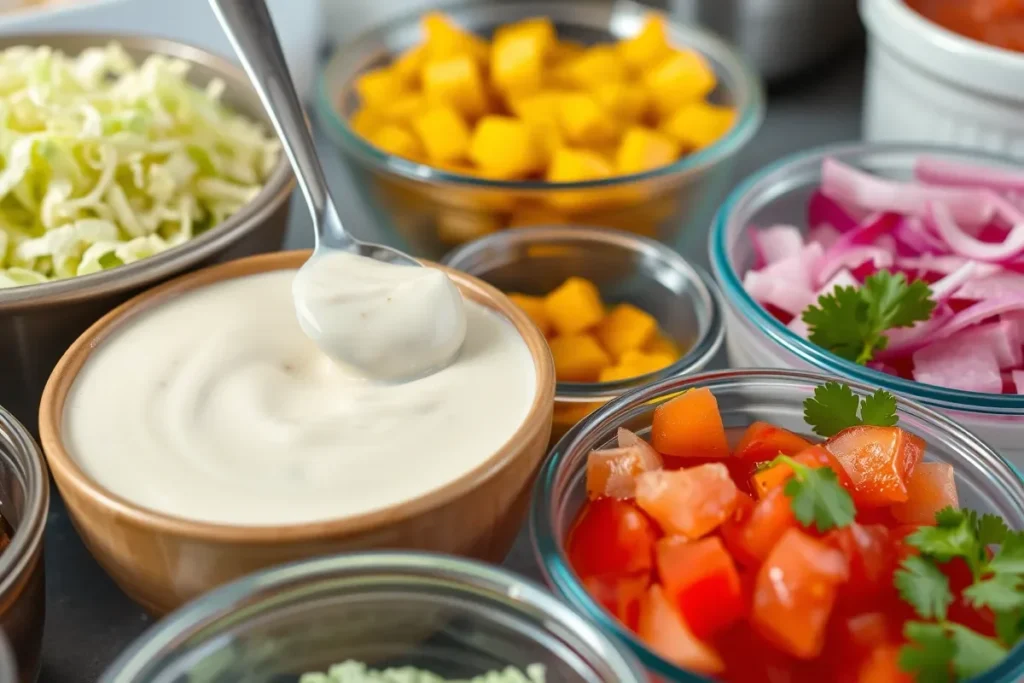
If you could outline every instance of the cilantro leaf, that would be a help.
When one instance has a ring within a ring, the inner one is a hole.
[[[804,420],[817,435],[829,438],[849,427],[861,425],[892,426],[898,422],[895,396],[883,390],[878,390],[873,394],[862,399],[857,396],[849,386],[836,382],[827,382],[815,388],[813,396],[804,400]]]
[[[883,333],[892,328],[907,327],[929,319],[937,303],[931,297],[931,290],[925,281],[917,280],[909,284],[902,273],[895,274],[883,270],[869,276],[859,288],[838,286],[831,293],[820,296],[816,304],[809,305],[803,312],[802,319],[809,327],[809,341],[839,356],[856,363],[865,364],[873,358],[876,351],[885,349],[889,338]]]
[[[994,556],[988,563],[988,567],[992,572],[1009,574],[1024,575],[1024,533],[1020,532],[1007,533],[999,549]]]
[[[993,577],[973,584],[964,589],[963,594],[975,607],[988,607],[997,612],[1008,612],[1024,608],[1024,577],[1007,574],[997,574]]]
[[[975,529],[970,516],[961,514],[957,525],[943,524],[953,520],[952,514],[944,518],[941,511],[937,516],[938,526],[923,526],[906,538],[906,542],[919,549],[923,553],[941,563],[945,563],[954,558],[961,557],[967,560],[977,575],[976,567],[983,548],[978,541]]]
[[[913,607],[919,616],[925,619],[934,619],[945,620],[949,606],[954,598],[948,578],[932,561],[920,556],[912,556],[905,559],[894,575],[894,582],[902,599]]]
[[[913,674],[918,683],[949,683],[953,680],[951,667],[956,648],[943,625],[918,622],[908,622],[904,628],[904,634],[909,643],[900,650],[899,665],[903,671]]]
[[[880,389],[861,400],[861,423],[866,425],[883,426],[895,426],[898,420],[896,396],[884,390]]]
[[[993,514],[983,514],[978,521],[978,534],[980,543],[985,546],[1003,543],[1009,533],[1009,529],[1002,518]]]
[[[980,634],[960,624],[948,624],[954,647],[953,662],[953,668],[959,678],[966,679],[973,678],[982,674],[1000,663],[1008,655],[1007,651],[994,639]]]
[[[1019,640],[1024,636],[1024,611],[1018,612],[996,612],[995,617],[995,628],[1000,641],[1008,648],[1014,647]]]
[[[786,464],[793,470],[794,476],[787,482],[783,491],[786,496],[790,498],[790,506],[795,518],[805,527],[814,526],[820,532],[835,528],[848,526],[854,521],[856,510],[852,499],[847,491],[842,487],[834,470],[829,467],[810,467],[796,461],[788,456],[781,455],[771,461],[774,465]]]

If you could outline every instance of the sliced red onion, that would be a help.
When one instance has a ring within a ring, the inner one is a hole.
[[[1011,260],[1024,254],[1024,222],[1012,228],[1003,244],[993,244],[980,241],[962,230],[947,206],[936,202],[929,204],[928,215],[926,219],[942,238],[947,242],[954,253],[969,258],[987,262],[998,262]]]
[[[909,355],[938,338],[935,333],[944,327],[955,315],[948,305],[939,304],[929,320],[919,322],[908,328],[896,328],[885,331],[889,341],[886,348],[875,355],[879,360],[886,361],[897,359]]]
[[[808,202],[808,224],[811,230],[821,227],[830,227],[840,233],[844,233],[857,227],[858,222],[849,212],[838,203],[820,191],[816,191]]]
[[[928,253],[940,255],[949,253],[949,247],[941,240],[932,234],[926,227],[922,219],[915,217],[906,217],[901,220],[894,230],[893,235],[896,241],[901,256],[914,256]]]
[[[935,338],[942,338],[949,337],[966,328],[979,323],[993,316],[1000,316],[1024,311],[1024,292],[1020,292],[1011,296],[1001,297],[980,301],[957,313],[951,317],[947,323],[935,332]]]
[[[972,347],[969,351],[965,351],[963,343],[952,340],[944,340],[925,347],[913,354],[914,369],[913,374],[915,381],[959,390],[986,393],[1002,393],[1002,381],[998,362],[993,351],[986,346]]]
[[[760,229],[750,229],[749,234],[756,253],[762,264],[771,264],[793,256],[799,255],[804,248],[803,237],[797,227],[785,225],[777,225],[768,228]]]
[[[977,348],[985,347],[991,350],[996,358],[1000,369],[1019,367],[1024,363],[1024,351],[1023,342],[1016,324],[1010,321],[1001,320],[997,322],[974,326],[964,330],[949,338],[950,342],[959,344],[961,349],[967,349],[970,354]]]
[[[809,335],[810,333],[808,325],[804,322],[800,316],[796,316],[787,326],[790,330],[799,336],[805,339],[809,339]]]
[[[901,270],[933,272],[947,275],[961,268],[972,260],[963,257],[954,255],[935,255],[925,254],[915,258],[900,258],[895,260],[895,266]],[[1001,272],[1002,268],[998,265],[994,264],[976,262],[975,276],[982,277]]]
[[[1024,292],[1024,274],[1008,271],[1000,270],[994,273],[988,274],[975,273],[975,277],[964,282],[957,292],[957,298],[977,300],[982,300],[1012,296]]]
[[[830,225],[820,225],[809,230],[807,242],[816,242],[821,245],[824,250],[831,248],[841,237],[840,232]]]
[[[748,271],[744,278],[743,285],[746,291],[757,301],[763,305],[769,304],[793,316],[799,316],[804,309],[814,300],[814,295],[809,287],[802,287],[797,283],[787,281],[764,271]]]
[[[888,268],[893,265],[894,261],[891,253],[880,247],[866,245],[864,246],[853,246],[840,250],[836,246],[829,252],[836,252],[825,256],[818,265],[814,275],[814,282],[823,282],[833,278],[841,269],[853,269],[868,262],[877,270]]]
[[[922,182],[930,184],[988,189],[998,192],[1024,192],[1024,173],[960,162],[954,162],[921,155],[915,162],[915,177]]]
[[[821,193],[843,205],[856,206],[872,212],[892,212],[924,218],[929,203],[940,202],[949,207],[955,220],[971,226],[990,222],[998,210],[993,193],[985,190],[927,186],[876,177],[830,158],[823,161],[822,170]]]
[[[1019,395],[1024,395],[1024,370],[1013,370],[1011,373],[1013,381],[1015,385],[1016,389],[1016,393]]]
[[[974,275],[977,268],[977,263],[973,261],[968,261],[959,268],[931,285],[932,295],[936,301],[945,301],[956,291],[960,297],[959,290],[963,285],[969,282]]]

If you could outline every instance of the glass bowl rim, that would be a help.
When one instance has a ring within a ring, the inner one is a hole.
[[[394,575],[405,581],[422,577],[446,581],[472,601],[489,602],[505,597],[518,605],[514,608],[521,616],[534,609],[546,621],[558,622],[584,638],[594,651],[622,679],[617,683],[646,683],[645,673],[630,650],[578,614],[530,579],[506,569],[477,560],[430,552],[381,550],[349,552],[300,560],[263,569],[227,583],[189,602],[153,624],[124,649],[99,677],[99,683],[129,683],[145,680],[141,676],[154,673],[151,667],[158,660],[174,654],[184,640],[201,633],[215,623],[229,621],[239,603],[252,599],[257,606],[276,590],[309,582],[324,585],[337,581],[346,584],[354,580],[382,585],[395,586]]]
[[[458,269],[458,261],[472,256],[475,251],[492,245],[513,246],[542,245],[552,241],[599,242],[606,246],[641,254],[649,254],[668,262],[676,273],[684,273],[687,279],[700,287],[701,291],[693,292],[685,297],[694,301],[696,310],[704,310],[709,319],[706,328],[695,340],[689,350],[671,365],[655,372],[631,378],[609,382],[556,382],[555,403],[581,403],[614,399],[632,388],[665,378],[681,375],[691,375],[702,370],[716,354],[724,341],[725,331],[722,297],[714,280],[707,271],[695,264],[667,245],[647,237],[616,229],[581,225],[552,225],[548,226],[533,226],[500,231],[474,240],[449,251],[440,262],[444,265]]]
[[[0,448],[4,447],[4,442],[10,442],[13,452],[8,455],[21,470],[24,477],[24,506],[18,526],[11,524],[14,531],[9,544],[0,554],[0,597],[24,579],[23,573],[31,565],[33,556],[42,543],[46,528],[49,509],[50,485],[48,470],[45,459],[38,444],[21,422],[5,409],[0,406]]]
[[[714,59],[738,86],[732,91],[741,105],[737,119],[728,133],[714,143],[671,164],[647,171],[595,180],[553,183],[541,180],[497,180],[463,174],[408,160],[379,150],[353,131],[346,118],[340,115],[331,103],[338,90],[327,77],[345,57],[346,48],[387,35],[393,30],[417,21],[422,12],[407,12],[342,44],[319,72],[314,95],[314,111],[330,133],[347,149],[374,168],[412,181],[441,183],[478,189],[533,191],[556,191],[606,188],[664,178],[691,171],[699,171],[712,166],[732,156],[751,140],[763,121],[765,113],[765,95],[760,77],[749,61],[727,42],[712,32],[673,20],[662,12],[630,0],[615,0],[613,10],[645,15],[658,13],[684,38],[686,46]],[[468,5],[447,2],[434,11],[457,13],[469,7],[485,5],[479,0]],[[536,0],[507,0],[501,8],[538,4]],[[596,7],[610,4],[599,0],[581,0],[587,5]],[[571,24],[571,20],[554,23]]]
[[[793,354],[817,369],[877,386],[898,394],[903,394],[928,405],[975,414],[1024,416],[1024,395],[994,394],[965,391],[920,383],[894,376],[848,361],[820,348],[801,337],[780,322],[746,292],[738,274],[730,262],[726,241],[728,229],[734,222],[736,208],[751,195],[766,191],[775,183],[785,183],[789,168],[817,159],[832,157],[840,159],[872,154],[955,156],[979,162],[989,162],[1005,166],[1014,166],[1013,160],[1003,156],[960,147],[911,143],[857,143],[827,144],[787,156],[768,165],[744,179],[727,197],[715,215],[709,239],[710,260],[726,305],[738,309],[741,317],[749,321],[774,344]],[[786,185],[785,191],[774,194],[779,196],[795,188]]]
[[[562,547],[557,541],[550,509],[555,502],[553,495],[566,455],[574,449],[577,440],[593,426],[607,423],[623,411],[684,390],[690,385],[709,386],[725,381],[742,381],[748,379],[774,380],[797,384],[821,384],[836,379],[823,373],[799,370],[742,368],[708,372],[686,377],[672,377],[632,391],[604,405],[573,426],[554,446],[538,473],[530,505],[528,528],[535,559],[546,582],[557,595],[601,628],[626,644],[649,671],[678,683],[714,683],[714,679],[686,670],[666,660],[642,643],[634,633],[622,625],[592,598],[572,569]],[[1024,476],[1008,461],[972,433],[941,413],[913,399],[896,395],[898,410],[911,412],[954,439],[992,456],[1005,467],[1024,498]],[[979,677],[971,679],[971,683],[1012,683],[1024,675],[1024,641],[1021,641],[999,665]],[[857,392],[867,395],[876,389],[870,384],[854,381],[844,382]]]

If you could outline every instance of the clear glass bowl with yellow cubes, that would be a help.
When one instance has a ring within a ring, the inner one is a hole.
[[[550,226],[501,231],[455,249],[444,259],[443,264],[479,278],[508,294],[531,318],[548,339],[556,369],[556,389],[552,443],[594,409],[632,389],[671,376],[694,374],[703,370],[719,350],[724,334],[718,291],[710,276],[663,243],[622,231],[579,226]]]
[[[753,136],[763,119],[763,92],[757,75],[730,46],[700,29],[673,23],[661,14],[633,2],[594,0],[554,3],[529,0],[480,3],[400,19],[339,48],[321,76],[316,101],[317,117],[351,162],[356,181],[382,224],[396,233],[397,242],[416,255],[436,259],[455,246],[504,229],[534,225],[580,224],[617,228],[662,241],[686,253],[704,253],[708,223],[729,185],[733,157]]]

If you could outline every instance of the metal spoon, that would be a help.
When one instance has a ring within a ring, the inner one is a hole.
[[[467,326],[461,294],[446,276],[434,269],[424,269],[418,261],[396,249],[355,239],[343,226],[330,193],[265,0],[209,0],[212,7],[261,100],[287,154],[313,218],[316,242],[314,254],[302,267],[294,280],[293,293],[300,325],[325,353],[378,379],[401,382],[428,375],[448,365],[460,351]],[[350,259],[353,254],[391,265],[416,267],[418,272],[405,274]],[[396,311],[409,313],[396,320]]]

